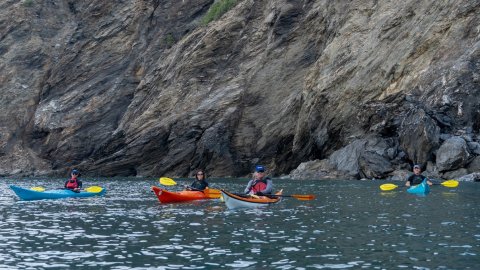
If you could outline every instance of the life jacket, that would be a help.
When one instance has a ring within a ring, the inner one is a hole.
[[[71,180],[67,181],[66,188],[69,189],[74,189],[79,187],[78,180],[79,179],[72,179],[74,178],[70,179]],[[71,181],[74,180],[73,182]]]
[[[421,183],[422,183],[422,182],[425,177],[422,175],[413,175],[410,177],[411,185],[417,185]]]
[[[195,180],[191,185],[192,188],[199,190],[203,190],[207,188],[208,186],[208,181],[207,183],[204,179],[203,181],[199,180]]]
[[[261,180],[254,180],[254,184],[252,186],[250,190],[250,192],[255,193],[259,192],[266,189],[267,185],[267,182],[268,178],[265,178]]]

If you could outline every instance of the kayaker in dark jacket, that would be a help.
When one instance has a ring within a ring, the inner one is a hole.
[[[80,190],[82,187],[82,181],[81,181],[77,178],[80,177],[80,174],[78,170],[77,169],[73,169],[71,173],[71,178],[65,182],[65,186],[64,184],[65,189],[69,189],[75,192],[80,192]]]
[[[273,184],[272,180],[268,177],[265,177],[265,167],[261,165],[258,165],[255,167],[255,171],[253,175],[253,179],[249,181],[246,188],[244,192],[248,194],[263,195],[268,195],[272,193],[273,188]]]
[[[193,183],[189,186],[186,187],[187,190],[202,190],[206,189],[209,185],[207,181],[206,180],[206,175],[204,171],[202,170],[198,170],[195,175],[195,179]]]
[[[413,172],[415,173],[408,177],[407,182],[406,180],[405,186],[409,187],[411,186],[420,184],[424,179],[427,179],[428,186],[434,184],[426,177],[422,175],[421,174],[421,166],[417,164],[418,165],[414,165],[413,170]]]

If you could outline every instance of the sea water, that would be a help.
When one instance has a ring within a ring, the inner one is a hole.
[[[149,187],[159,184],[157,179],[85,179],[84,186],[99,185],[108,189],[105,197],[32,201],[20,201],[9,188],[10,183],[25,187],[40,186],[54,188],[63,185],[63,179],[0,179],[0,269],[275,269],[478,269],[480,261],[480,183],[462,183],[455,189],[435,185],[427,196],[410,195],[401,187],[389,192],[382,192],[379,188],[383,181],[310,180],[296,181],[285,179],[274,179],[275,189],[283,189],[284,194],[314,194],[316,200],[302,201],[292,198],[284,198],[280,203],[261,209],[248,209],[228,210],[220,199],[161,205]],[[211,179],[210,186],[236,192],[242,192],[248,179]],[[176,186],[169,186],[169,190],[181,190],[180,186],[191,181],[179,179]]]

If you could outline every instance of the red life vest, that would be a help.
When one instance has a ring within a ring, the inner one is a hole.
[[[68,189],[73,189],[78,188],[79,185],[78,184],[77,179],[72,178],[72,179],[71,179],[67,182],[66,187]],[[73,183],[72,181],[73,180]]]
[[[263,180],[257,180],[252,186],[250,190],[251,192],[256,193],[265,190],[267,186],[266,179],[261,179]]]

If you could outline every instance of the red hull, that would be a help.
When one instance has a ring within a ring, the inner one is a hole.
[[[152,186],[152,189],[160,202],[163,203],[183,202],[188,201],[196,200],[211,199],[205,195],[204,192],[200,191],[187,191],[173,192],[165,190],[155,186]]]

